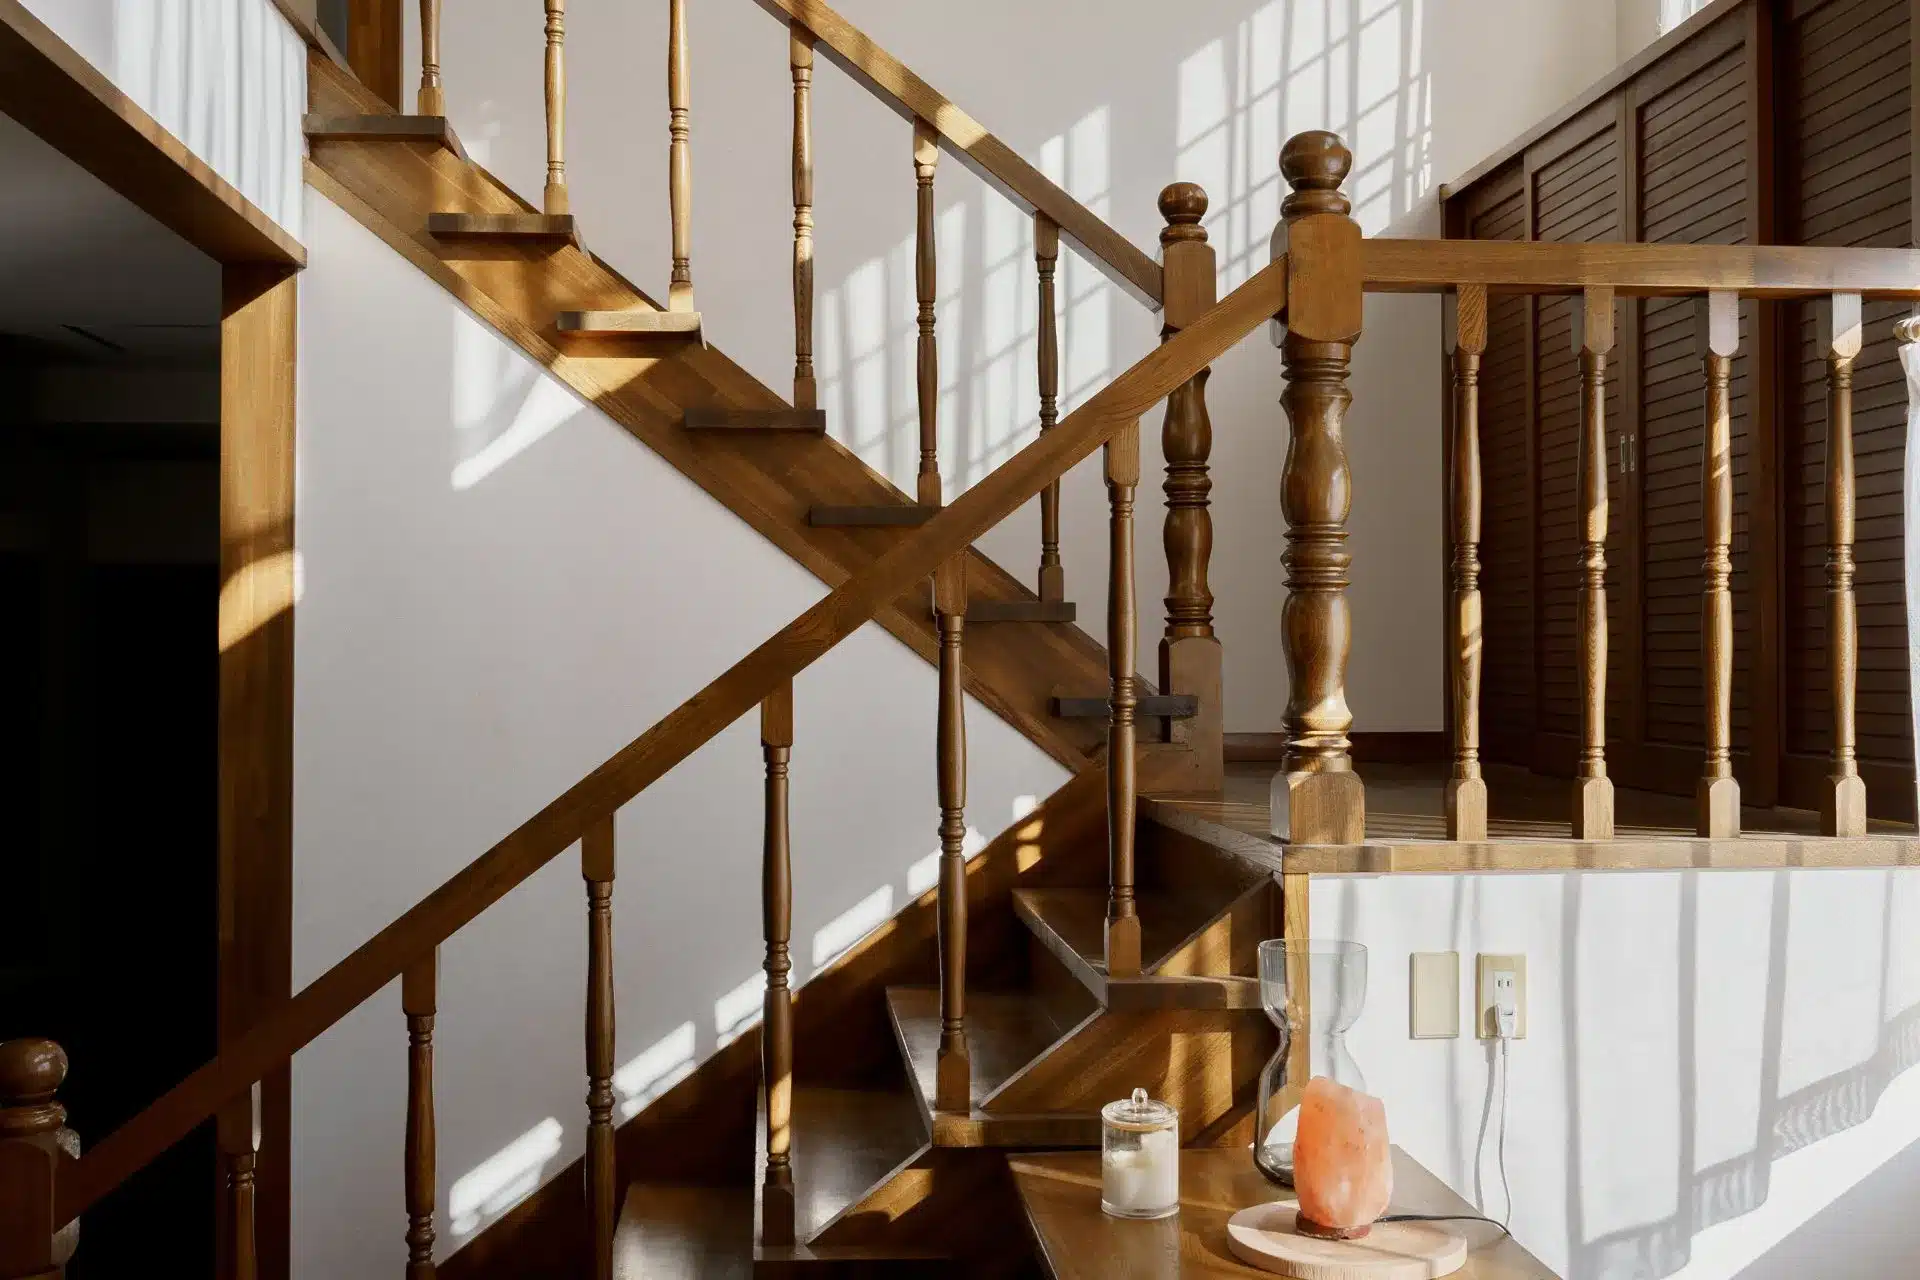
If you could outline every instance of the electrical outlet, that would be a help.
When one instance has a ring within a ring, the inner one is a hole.
[[[1524,955],[1480,954],[1477,959],[1476,1008],[1475,1030],[1480,1039],[1497,1039],[1499,1022],[1497,1014],[1502,1005],[1510,1003],[1515,1013],[1515,1039],[1524,1039],[1527,1033],[1526,960]]]

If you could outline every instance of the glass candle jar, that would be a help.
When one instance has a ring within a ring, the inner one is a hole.
[[[1126,1218],[1155,1219],[1173,1215],[1179,1208],[1179,1134],[1177,1109],[1167,1103],[1151,1100],[1144,1089],[1135,1089],[1130,1099],[1111,1102],[1102,1108],[1102,1209],[1109,1215]]]

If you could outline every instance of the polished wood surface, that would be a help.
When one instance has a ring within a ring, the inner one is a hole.
[[[943,497],[938,457],[938,353],[936,327],[937,258],[934,180],[939,151],[935,129],[923,120],[915,119],[913,131],[913,161],[916,184],[915,278],[917,303],[916,400],[919,430],[919,460],[916,481],[918,502],[924,506],[939,506]]]
[[[1346,524],[1351,505],[1351,477],[1343,437],[1345,414],[1353,399],[1347,383],[1352,347],[1360,333],[1359,231],[1340,188],[1352,165],[1352,156],[1334,134],[1316,131],[1294,136],[1283,149],[1280,168],[1291,189],[1281,208],[1292,273],[1287,330],[1282,344],[1285,387],[1281,399],[1291,433],[1281,480],[1281,507],[1287,523],[1282,637],[1290,679],[1285,721],[1290,744],[1272,821],[1296,844],[1347,843],[1358,837],[1364,821],[1364,792],[1350,765],[1348,732],[1353,722],[1345,687],[1352,621],[1346,591],[1351,560]]]
[[[929,124],[940,142],[980,177],[1027,213],[1045,213],[1112,281],[1147,306],[1158,308],[1161,297],[1161,273],[1159,265],[944,95],[937,92],[869,36],[821,0],[758,0],[762,8],[782,21],[797,21],[811,31],[828,57],[904,119]]]
[[[416,111],[419,116],[445,117],[444,85],[441,72],[441,22],[442,0],[420,0],[421,77],[416,100]]]
[[[304,247],[158,123],[17,0],[0,0],[0,110],[216,261],[233,264],[257,262],[301,266],[307,261]]]
[[[635,308],[621,311],[561,311],[555,315],[554,325],[557,334],[583,337],[653,336],[658,337],[700,338],[703,322],[697,312]]]
[[[1139,426],[1137,422],[1117,432],[1106,444],[1105,477],[1110,502],[1107,642],[1110,664],[1108,751],[1108,818],[1109,890],[1105,950],[1107,970],[1115,978],[1138,975],[1141,964],[1141,937],[1135,897],[1135,803],[1137,786],[1136,721],[1139,695],[1135,675],[1138,624],[1134,556],[1133,505],[1140,474]]]
[[[326,973],[214,1061],[196,1070],[152,1106],[100,1143],[61,1185],[60,1212],[73,1218],[207,1116],[235,1089],[277,1066],[400,973],[405,966],[461,927],[624,803],[901,595],[1117,432],[1136,425],[1141,414],[1287,305],[1286,266],[1278,263],[1256,273],[1208,313],[1096,393],[1047,434],[964,492],[924,526],[908,535],[747,656]]]
[[[806,521],[811,527],[884,528],[924,526],[938,511],[938,507],[911,503],[897,503],[882,505],[820,505],[809,508]]]
[[[1134,707],[1136,721],[1144,718],[1191,719],[1200,713],[1199,697],[1192,694],[1136,695]],[[1091,719],[1105,721],[1111,716],[1112,699],[1108,697],[1058,695],[1050,701],[1055,716],[1067,719]]]
[[[1044,434],[1058,422],[1059,356],[1056,281],[1059,253],[1059,227],[1043,213],[1036,212],[1033,220],[1038,299],[1036,348],[1039,430]],[[1060,553],[1060,482],[1058,478],[1041,491],[1041,554],[1037,583],[1038,596],[1045,601],[1064,601],[1064,568]]]
[[[348,0],[345,56],[349,67],[361,82],[395,110],[403,109],[403,81],[404,33],[402,0]]]
[[[224,1233],[221,1274],[231,1280],[256,1280],[260,1273],[257,1228],[257,1158],[259,1138],[257,1085],[249,1094],[228,1105],[216,1118],[216,1141],[224,1168]]]
[[[1873,820],[1866,835],[1845,840],[1821,837],[1818,814],[1807,810],[1745,808],[1739,836],[1719,841],[1696,837],[1694,798],[1623,789],[1616,795],[1617,819],[1612,840],[1581,840],[1570,836],[1563,781],[1502,765],[1487,766],[1490,808],[1489,839],[1477,842],[1447,840],[1444,813],[1445,766],[1379,765],[1369,771],[1369,820],[1363,840],[1340,846],[1295,848],[1272,836],[1267,829],[1267,772],[1254,764],[1230,768],[1223,790],[1209,794],[1148,793],[1141,798],[1141,814],[1147,821],[1219,847],[1251,865],[1290,875],[1420,872],[1737,869],[1804,867],[1891,867],[1920,865],[1920,841],[1911,825]]]
[[[967,760],[964,689],[962,684],[963,646],[967,599],[964,559],[956,557],[937,568],[933,581],[933,606],[941,640],[938,693],[936,762],[940,814],[939,903],[941,1034],[937,1057],[936,1104],[943,1109],[965,1109],[969,1087],[968,1045],[964,1030],[967,989],[967,896],[965,855]]]
[[[544,102],[546,133],[546,179],[543,197],[543,211],[550,216],[571,213],[566,181],[565,160],[565,130],[566,80],[564,54],[565,19],[565,0],[545,0]]]
[[[1866,827],[1866,794],[1858,767],[1856,737],[1856,704],[1858,677],[1858,646],[1855,583],[1856,484],[1852,404],[1853,367],[1862,347],[1860,296],[1854,294],[1834,294],[1824,310],[1823,346],[1827,370],[1826,490],[1827,538],[1826,572],[1828,673],[1831,692],[1832,744],[1827,785],[1821,796],[1822,833],[1831,836],[1859,836]]]
[[[1480,543],[1482,535],[1482,481],[1479,406],[1480,360],[1487,345],[1487,295],[1483,286],[1466,285],[1446,299],[1453,394],[1450,492],[1452,611],[1449,651],[1452,728],[1452,772],[1446,792],[1447,829],[1451,839],[1479,840],[1486,837],[1487,795],[1480,760],[1480,706],[1483,653],[1483,616],[1480,586]]]
[[[367,114],[344,116],[328,116],[310,113],[303,118],[303,134],[310,142],[363,141],[419,142],[444,147],[455,155],[465,159],[465,151],[446,116]]]
[[[612,939],[612,892],[616,868],[614,818],[611,812],[586,828],[580,842],[582,871],[588,902],[588,961],[585,1030],[588,1123],[586,1132],[585,1185],[588,1242],[593,1280],[612,1280],[612,1254],[619,1193],[612,1114],[615,1098],[612,1082],[615,1038]]]
[[[77,1226],[61,1229],[56,1220],[56,1186],[72,1156],[78,1154],[78,1136],[65,1127],[66,1110],[55,1098],[69,1071],[65,1050],[51,1040],[34,1037],[0,1042],[0,1203],[7,1211],[0,1219],[0,1276],[12,1280],[43,1280],[60,1275],[76,1244]]]
[[[967,617],[971,623],[1006,623],[1029,622],[1073,623],[1077,618],[1077,607],[1073,602],[1054,600],[1035,599],[1031,600],[970,602]]]
[[[1186,1150],[1180,1152],[1181,1213],[1158,1221],[1122,1220],[1101,1211],[1101,1158],[1098,1151],[1011,1156],[1009,1164],[1049,1274],[1059,1280],[1191,1280],[1270,1276],[1235,1259],[1226,1240],[1226,1221],[1238,1210],[1292,1195],[1271,1185],[1256,1171],[1244,1149]],[[1471,1248],[1465,1268],[1452,1274],[1463,1280],[1557,1280],[1551,1272],[1492,1224],[1450,1223],[1447,1228],[1468,1236]],[[1397,1146],[1393,1150],[1394,1195],[1390,1213],[1473,1214],[1473,1208]]]
[[[1703,298],[1699,328],[1704,345],[1706,439],[1702,462],[1703,561],[1702,648],[1705,702],[1705,759],[1696,797],[1698,816],[1696,834],[1709,838],[1729,838],[1738,834],[1740,811],[1739,784],[1733,773],[1731,747],[1734,630],[1732,590],[1733,466],[1731,431],[1731,373],[1739,342],[1739,300],[1732,293],[1718,292]]]
[[[298,277],[280,266],[235,266],[223,269],[220,341],[220,587],[218,621],[217,943],[216,1035],[223,1049],[283,1006],[293,989],[293,875],[296,461]],[[286,1273],[291,1217],[291,1075],[285,1063],[264,1068],[227,1095],[230,1101],[258,1082],[261,1093],[260,1142],[248,1151],[255,1249],[268,1279]]]
[[[1606,840],[1613,834],[1613,786],[1606,769],[1606,693],[1608,646],[1607,588],[1608,472],[1605,383],[1607,356],[1614,343],[1614,294],[1607,286],[1587,289],[1573,329],[1573,343],[1580,362],[1580,425],[1578,463],[1581,545],[1581,575],[1576,622],[1580,700],[1580,754],[1572,790],[1572,830],[1577,839]]]
[[[795,335],[794,407],[809,411],[817,406],[817,385],[813,360],[814,320],[814,168],[811,131],[811,98],[814,61],[814,36],[801,23],[789,23],[790,72],[793,90],[792,197],[794,208],[793,288]]]
[[[1483,284],[1495,293],[1578,294],[1592,287],[1609,286],[1621,297],[1689,296],[1715,290],[1732,290],[1744,297],[1783,298],[1820,297],[1838,290],[1857,292],[1868,298],[1920,298],[1920,250],[1879,248],[1445,240],[1368,238],[1362,250],[1364,276],[1368,292],[1442,292],[1462,284]]]
[[[405,1238],[408,1252],[405,1280],[431,1280],[436,1275],[434,1261],[437,1142],[435,1112],[433,1035],[437,1006],[439,952],[437,947],[428,957],[409,968],[402,976],[402,1005],[408,1028],[408,1077],[404,1177],[404,1195],[408,1225]]]
[[[695,309],[691,269],[691,205],[690,64],[686,30],[685,0],[669,0],[669,28],[667,80],[670,112],[669,195],[671,218],[672,261],[668,310],[678,313],[692,313]]]
[[[521,212],[480,214],[444,212],[429,214],[426,224],[427,233],[436,239],[447,241],[516,241],[554,248],[570,244],[577,247],[579,243],[577,223],[570,213],[547,213]]]
[[[791,1155],[792,1096],[794,1077],[790,942],[792,913],[792,875],[789,812],[790,760],[794,742],[793,689],[790,681],[776,688],[761,704],[761,738],[765,772],[765,798],[762,888],[767,985],[763,1009],[762,1052],[762,1107],[766,1116],[765,1159],[761,1191],[760,1242],[773,1245],[794,1244],[794,1192]]]
[[[818,434],[826,429],[825,411],[816,409],[790,409],[756,410],[725,408],[690,408],[683,414],[682,425],[688,431],[792,431]]]
[[[1169,396],[1162,428],[1166,508],[1162,539],[1168,566],[1165,628],[1158,647],[1160,684],[1164,691],[1195,694],[1200,714],[1180,727],[1178,738],[1192,748],[1200,762],[1194,786],[1217,786],[1223,759],[1222,650],[1213,626],[1213,597],[1208,576],[1213,540],[1209,466],[1213,428],[1206,405],[1207,369]],[[1174,183],[1160,192],[1159,209],[1167,224],[1161,234],[1165,292],[1162,337],[1170,336],[1213,305],[1217,296],[1215,255],[1201,223],[1208,207],[1206,193],[1195,183]]]

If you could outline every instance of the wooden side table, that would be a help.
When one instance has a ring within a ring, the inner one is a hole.
[[[1155,1222],[1112,1219],[1100,1209],[1101,1169],[1098,1151],[1009,1157],[1009,1164],[1050,1274],[1057,1280],[1252,1280],[1270,1275],[1236,1261],[1228,1249],[1225,1226],[1232,1214],[1243,1208],[1286,1196],[1254,1170],[1249,1153],[1240,1147],[1181,1151],[1181,1207],[1178,1215]],[[1465,1267],[1454,1274],[1462,1280],[1560,1280],[1548,1269],[1497,1227],[1467,1222],[1445,1224],[1467,1236],[1472,1247]],[[1428,1213],[1473,1213],[1471,1206],[1397,1146],[1393,1148],[1395,1188],[1392,1211]]]

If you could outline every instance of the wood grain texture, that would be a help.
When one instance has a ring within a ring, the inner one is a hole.
[[[231,264],[258,263],[304,266],[305,248],[117,88],[16,0],[0,0],[0,109],[215,261]]]
[[[938,92],[840,14],[819,0],[759,0],[761,7],[784,22],[794,20],[810,30],[827,56],[899,115],[931,125],[941,144],[984,180],[1027,213],[1042,212],[1116,284],[1147,306],[1159,308],[1162,288],[1160,266],[942,94]]]
[[[1483,652],[1483,615],[1480,587],[1483,491],[1479,413],[1479,365],[1487,344],[1487,296],[1483,287],[1469,285],[1447,297],[1454,397],[1450,459],[1452,610],[1448,679],[1452,698],[1453,762],[1447,795],[1448,833],[1454,839],[1480,839],[1485,837],[1486,787],[1480,764],[1480,701]]]
[[[566,183],[565,147],[566,77],[564,47],[565,25],[565,0],[544,0],[545,10],[544,33],[544,102],[546,137],[546,175],[542,211],[549,216],[569,214],[571,210]]]
[[[349,67],[362,83],[396,111],[402,108],[404,29],[402,18],[402,0],[348,0],[345,55]]]
[[[310,113],[303,118],[303,134],[311,141],[382,141],[417,142],[443,147],[463,159],[466,153],[451,125],[444,115],[402,115],[368,114],[344,116],[326,116]]]
[[[421,75],[416,100],[417,115],[424,117],[445,117],[444,83],[441,68],[442,0],[419,0],[419,22],[421,49]]]
[[[1723,289],[1738,291],[1743,297],[1808,298],[1843,290],[1878,299],[1920,298],[1920,251],[1888,248],[1819,248],[1784,246],[1513,242],[1371,238],[1364,241],[1362,262],[1368,292],[1442,292],[1462,284],[1481,284],[1498,293],[1572,295],[1597,286],[1611,287],[1621,297],[1676,297]]]
[[[260,1265],[257,1200],[257,1161],[260,1138],[260,1092],[257,1084],[238,1098],[229,1101],[216,1118],[215,1135],[223,1167],[225,1201],[222,1214],[224,1234],[221,1251],[222,1275],[230,1280],[258,1280]]]
[[[1135,899],[1135,800],[1137,787],[1136,726],[1139,693],[1135,681],[1137,629],[1133,518],[1134,495],[1140,476],[1139,428],[1137,421],[1115,433],[1105,446],[1105,479],[1109,497],[1109,570],[1107,635],[1110,681],[1108,716],[1108,902],[1105,955],[1108,972],[1115,977],[1134,977],[1141,969],[1141,939]]]

